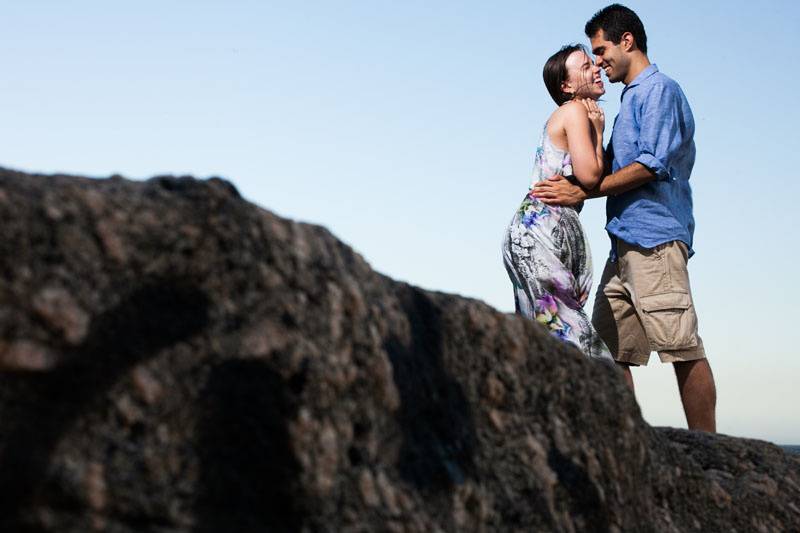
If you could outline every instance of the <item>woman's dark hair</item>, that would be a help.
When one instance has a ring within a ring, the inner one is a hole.
[[[585,25],[585,35],[591,39],[598,31],[602,29],[607,40],[618,45],[623,34],[627,32],[632,33],[637,47],[642,53],[647,54],[647,38],[643,24],[634,11],[620,4],[612,4],[598,11]]]
[[[587,52],[582,45],[576,44],[564,46],[557,52],[550,57],[545,64],[543,70],[543,76],[545,85],[549,93],[558,106],[572,99],[572,95],[567,93],[563,92],[561,86],[568,76],[566,64],[567,59],[573,52],[580,51]]]

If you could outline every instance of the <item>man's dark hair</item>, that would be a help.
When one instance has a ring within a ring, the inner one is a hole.
[[[549,93],[558,106],[572,99],[572,95],[563,92],[561,86],[564,81],[566,81],[568,74],[566,64],[568,58],[574,51],[586,51],[582,45],[574,44],[564,46],[557,52],[550,57],[545,64],[543,70],[543,76],[545,85]]]
[[[591,39],[598,31],[602,29],[607,40],[618,45],[624,33],[628,32],[632,34],[635,40],[637,48],[643,53],[647,54],[647,38],[643,24],[634,11],[620,4],[612,4],[598,11],[585,25],[585,35]]]

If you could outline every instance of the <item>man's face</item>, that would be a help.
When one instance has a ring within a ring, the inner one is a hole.
[[[623,81],[628,73],[629,65],[629,59],[622,49],[622,40],[619,44],[615,44],[607,39],[602,28],[590,39],[591,43],[592,51],[596,58],[596,65],[603,69],[607,76],[610,82],[616,82]]]

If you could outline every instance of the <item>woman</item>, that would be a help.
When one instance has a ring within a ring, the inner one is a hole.
[[[583,308],[592,283],[592,267],[588,241],[578,218],[578,210],[571,207],[547,206],[532,195],[533,184],[556,174],[573,175],[585,188],[594,188],[602,178],[604,114],[595,101],[605,93],[599,71],[581,45],[564,46],[545,63],[543,75],[546,87],[558,106],[546,123],[535,158],[531,189],[516,212],[506,233],[503,245],[504,264],[514,286],[517,312],[542,324],[558,337],[579,347],[588,356],[612,361],[609,351],[592,326]]]

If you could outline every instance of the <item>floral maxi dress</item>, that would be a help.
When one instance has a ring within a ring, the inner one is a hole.
[[[562,340],[573,343],[588,356],[612,361],[611,354],[592,325],[583,308],[588,296],[592,281],[592,267],[589,245],[578,216],[579,211],[572,207],[548,206],[532,196],[532,186],[514,216],[505,234],[502,250],[505,267],[513,284],[517,313],[539,322]],[[572,167],[569,153],[554,146],[545,128],[535,157],[532,184],[556,174],[572,175]]]

